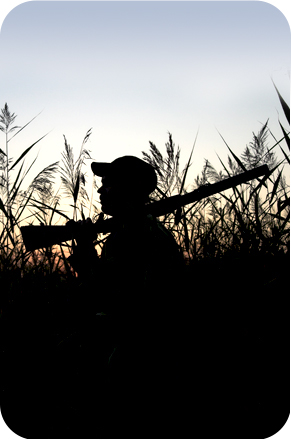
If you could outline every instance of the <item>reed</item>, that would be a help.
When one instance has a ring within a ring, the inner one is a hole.
[[[289,252],[289,225],[290,221],[289,202],[290,198],[289,189],[285,176],[286,168],[290,165],[289,155],[290,143],[289,130],[279,121],[282,132],[282,139],[276,140],[269,128],[267,121],[240,154],[234,152],[220,134],[228,152],[226,160],[219,157],[221,169],[217,171],[207,159],[201,173],[192,180],[191,190],[208,183],[212,183],[264,164],[269,165],[270,173],[264,177],[184,207],[173,214],[169,213],[159,219],[175,236],[188,264],[204,259],[217,259],[228,255],[262,251],[268,253]],[[86,187],[86,160],[91,159],[90,151],[85,148],[91,134],[91,129],[87,131],[76,159],[72,148],[64,135],[64,150],[61,155],[61,162],[56,162],[44,168],[32,181],[24,191],[23,187],[25,178],[37,159],[35,157],[25,169],[25,160],[32,149],[43,137],[39,139],[24,150],[15,161],[10,155],[10,141],[36,118],[34,118],[22,127],[15,126],[16,116],[5,103],[0,116],[0,127],[5,136],[5,151],[0,149],[0,243],[1,265],[12,267],[19,265],[23,267],[33,260],[32,256],[25,252],[19,231],[19,226],[37,221],[48,225],[69,220],[70,215],[64,211],[64,202],[66,198],[71,199],[72,216],[74,220],[84,217],[85,207],[97,218],[100,212],[96,193],[96,202],[92,194],[89,199]],[[165,154],[151,141],[148,152],[142,152],[143,158],[155,168],[158,176],[158,187],[152,195],[152,200],[158,200],[176,194],[183,194],[189,189],[184,186],[191,170],[191,162],[197,135],[188,162],[180,169],[180,148],[175,145],[172,135],[168,132],[168,139],[165,145]],[[50,271],[67,268],[65,254],[71,251],[72,244],[67,243],[65,253],[62,248],[43,249],[38,252],[38,263],[49,261]],[[289,124],[289,107],[276,89],[284,113]],[[103,235],[95,240],[95,244],[101,252],[104,239]],[[60,176],[61,186],[55,190],[55,179]],[[277,157],[278,152],[283,157],[280,161]],[[271,146],[267,145],[270,137],[272,141]]]
[[[285,390],[289,374],[288,365],[288,325],[290,226],[290,191],[285,176],[290,163],[289,157],[290,141],[289,129],[279,121],[283,137],[275,140],[267,121],[242,152],[235,152],[220,134],[227,151],[227,158],[218,157],[222,168],[217,170],[207,159],[199,175],[192,178],[190,190],[232,176],[256,166],[267,164],[271,170],[266,176],[187,206],[158,219],[175,235],[186,262],[185,276],[177,292],[170,292],[170,300],[174,299],[179,306],[177,311],[186,321],[194,341],[188,350],[195,353],[194,377],[203,385],[203,395],[212,408],[221,409],[221,419],[225,425],[223,417],[235,408],[231,418],[243,414],[237,425],[247,425],[250,411],[258,422],[258,438],[270,436],[260,434],[266,417],[259,418],[261,408],[266,401],[271,420],[283,400],[274,389]],[[1,348],[4,362],[3,375],[4,397],[9,395],[6,412],[11,418],[11,427],[19,422],[19,430],[34,430],[33,439],[47,433],[48,438],[68,437],[67,427],[74,424],[71,405],[58,377],[63,362],[55,362],[57,352],[61,360],[68,359],[69,343],[75,344],[70,362],[64,362],[64,377],[71,376],[70,387],[74,392],[76,383],[84,385],[83,378],[70,372],[90,363],[90,359],[83,356],[83,345],[96,353],[100,344],[107,349],[96,333],[100,329],[83,330],[84,321],[79,322],[80,296],[86,293],[69,267],[66,257],[72,250],[74,242],[26,253],[18,226],[39,221],[47,225],[84,217],[85,207],[97,218],[100,213],[97,196],[88,198],[86,187],[86,159],[90,159],[90,153],[85,147],[92,130],[87,131],[77,157],[64,136],[65,144],[60,163],[56,162],[46,167],[25,187],[26,178],[37,158],[24,165],[31,151],[41,138],[25,149],[15,161],[10,153],[11,140],[32,121],[20,128],[15,125],[16,115],[5,105],[0,118],[0,124],[4,137],[5,148],[0,150],[0,265],[1,307],[0,322],[5,337]],[[187,192],[186,181],[190,179],[192,156],[194,152],[196,139],[188,160],[184,167],[180,167],[180,151],[169,132],[164,154],[152,141],[148,152],[143,152],[143,158],[155,167],[158,177],[158,188],[152,195],[153,200]],[[277,90],[283,110],[289,124],[289,108]],[[106,236],[96,237],[94,244],[101,251]],[[76,414],[86,403],[81,399],[76,403]],[[33,396],[33,406],[27,406],[27,396]],[[98,297],[98,274],[93,294]],[[69,212],[65,211],[64,201],[69,199]],[[188,353],[184,353],[181,362],[187,363]],[[56,177],[61,179],[61,186],[56,188]],[[55,377],[62,390],[58,390],[54,382]],[[51,408],[61,416],[55,418]],[[268,398],[264,397],[267,382]]]
[[[268,165],[270,171],[267,176],[241,185],[233,189],[195,203],[191,206],[185,207],[174,215],[169,214],[160,219],[174,234],[188,262],[203,258],[212,259],[220,258],[230,253],[237,254],[261,251],[271,253],[282,252],[289,252],[290,200],[290,190],[285,178],[286,169],[290,163],[288,152],[290,146],[289,131],[279,122],[282,129],[283,137],[279,140],[274,139],[266,121],[257,134],[253,133],[253,139],[240,154],[235,154],[221,135],[229,153],[225,162],[219,157],[222,169],[217,171],[207,159],[202,172],[195,178],[191,190],[207,184],[216,182],[264,164]],[[158,172],[160,188],[154,193],[154,198],[161,198],[176,193],[183,194],[186,175],[189,169],[192,153],[182,173],[178,174],[180,150],[174,151],[174,143],[170,133],[169,140],[166,144],[166,157],[151,141],[149,153],[143,153],[144,159],[153,165]],[[276,154],[276,149],[283,153],[283,159],[278,161]],[[267,146],[270,136],[275,142],[271,147]],[[284,113],[288,116],[289,107],[284,103]],[[281,104],[284,99],[280,97]]]
[[[25,161],[33,147],[41,141],[45,136],[42,137],[23,150],[21,154],[15,159],[10,155],[11,140],[29,125],[36,117],[32,119],[22,127],[14,125],[17,116],[11,112],[6,102],[0,114],[0,130],[5,134],[5,153],[1,148],[0,153],[0,209],[1,213],[0,222],[0,246],[1,264],[12,267],[18,264],[22,255],[25,261],[26,259],[19,229],[20,223],[28,218],[27,209],[30,202],[34,196],[44,195],[47,196],[52,187],[57,167],[57,162],[45,167],[31,182],[26,189],[23,188],[28,174],[37,159],[35,158],[26,166]]]
[[[90,152],[84,148],[91,134],[91,129],[87,131],[87,132],[83,140],[77,160],[74,160],[74,153],[72,147],[68,143],[66,137],[64,136],[65,149],[62,153],[62,162],[59,169],[63,188],[64,195],[73,199],[73,219],[77,221],[77,215],[78,201],[80,201],[80,207],[79,207],[81,214],[83,211],[83,207],[89,200],[89,198],[85,187],[86,183],[86,175],[82,172],[82,168],[86,159],[91,159]]]

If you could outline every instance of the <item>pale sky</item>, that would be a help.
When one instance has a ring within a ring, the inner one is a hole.
[[[194,178],[201,171],[206,157],[220,168],[216,153],[226,160],[228,152],[217,131],[238,155],[252,139],[252,132],[257,133],[269,117],[269,126],[277,137],[282,137],[278,124],[278,113],[284,126],[288,127],[271,79],[289,104],[290,88],[290,29],[287,18],[274,5],[259,1],[241,1],[211,2],[207,1],[171,2],[30,1],[18,5],[4,17],[0,35],[0,107],[7,102],[11,110],[18,115],[17,124],[23,125],[40,112],[36,120],[10,143],[10,154],[16,157],[27,147],[44,134],[50,133],[30,154],[28,161],[39,151],[39,157],[34,167],[35,174],[43,167],[61,158],[64,134],[77,154],[86,131],[92,127],[91,141],[87,145],[95,160],[110,161],[119,156],[130,154],[142,157],[142,151],[148,151],[151,140],[163,151],[170,132],[182,151],[181,166],[187,162],[198,130],[198,137],[189,174]],[[3,150],[5,137],[1,136],[0,145]]]

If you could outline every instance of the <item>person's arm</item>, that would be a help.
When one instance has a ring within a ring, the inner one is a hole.
[[[67,222],[67,227],[74,229],[74,236],[76,239],[77,245],[74,245],[72,254],[68,257],[68,261],[72,268],[77,272],[80,279],[89,281],[89,278],[93,277],[96,272],[96,270],[99,260],[96,249],[95,248],[93,242],[96,237],[96,233],[92,222],[89,218],[86,220],[77,222],[71,221]]]

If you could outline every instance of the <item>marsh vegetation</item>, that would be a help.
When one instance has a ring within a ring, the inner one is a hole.
[[[185,313],[185,319],[193,320],[193,347],[188,348],[197,351],[197,361],[192,373],[203,380],[203,392],[198,390],[199,404],[209,416],[212,406],[216,413],[214,424],[207,428],[198,427],[198,437],[220,436],[234,438],[238,436],[254,438],[272,435],[286,422],[289,412],[288,362],[289,346],[289,256],[290,198],[288,177],[290,140],[289,129],[280,121],[282,137],[275,140],[267,121],[253,137],[243,151],[238,153],[225,142],[226,159],[219,156],[221,168],[217,171],[207,159],[201,173],[191,179],[191,164],[195,148],[183,168],[180,163],[180,150],[169,133],[164,151],[150,141],[149,151],[142,153],[145,160],[153,165],[158,175],[158,188],[152,195],[152,200],[157,200],[227,178],[266,163],[270,169],[267,175],[184,207],[159,219],[173,233],[185,259],[185,277],[181,282],[181,291],[188,302],[176,313]],[[66,258],[74,245],[72,241],[48,248],[26,252],[19,227],[29,224],[64,224],[69,218],[80,219],[89,216],[95,221],[100,213],[97,191],[99,181],[93,181],[93,187],[87,188],[86,166],[91,157],[86,145],[91,133],[88,129],[77,156],[64,136],[64,148],[59,161],[48,165],[28,183],[36,158],[30,159],[34,147],[42,138],[35,141],[16,158],[12,157],[14,138],[32,123],[34,119],[22,127],[16,126],[16,117],[6,103],[0,114],[0,129],[3,135],[0,153],[0,247],[1,325],[4,336],[2,352],[4,357],[2,411],[5,422],[17,433],[32,438],[60,438],[71,434],[72,414],[78,414],[81,405],[77,398],[70,401],[68,390],[63,390],[52,401],[48,390],[56,378],[55,351],[66,357],[66,345],[62,342],[81,331],[78,317],[78,277],[68,266]],[[78,353],[72,360],[72,372],[67,372],[75,386],[84,356]],[[284,115],[290,124],[290,109],[277,90]],[[101,251],[105,237],[102,233],[95,241],[96,248]],[[86,334],[88,346],[92,343],[91,335]]]

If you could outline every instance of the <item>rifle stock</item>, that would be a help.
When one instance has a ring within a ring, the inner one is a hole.
[[[236,187],[236,186],[269,173],[268,165],[263,165],[253,169],[223,180],[216,183],[203,186],[189,193],[172,196],[162,200],[150,203],[146,207],[146,213],[158,217],[175,211],[180,207],[193,203],[225,190]],[[36,249],[45,248],[70,240],[74,239],[73,230],[65,225],[48,226],[40,225],[21,226],[21,231],[26,251],[32,251]],[[114,219],[110,218],[95,223],[96,235],[99,233],[106,233],[111,232],[114,228]]]

